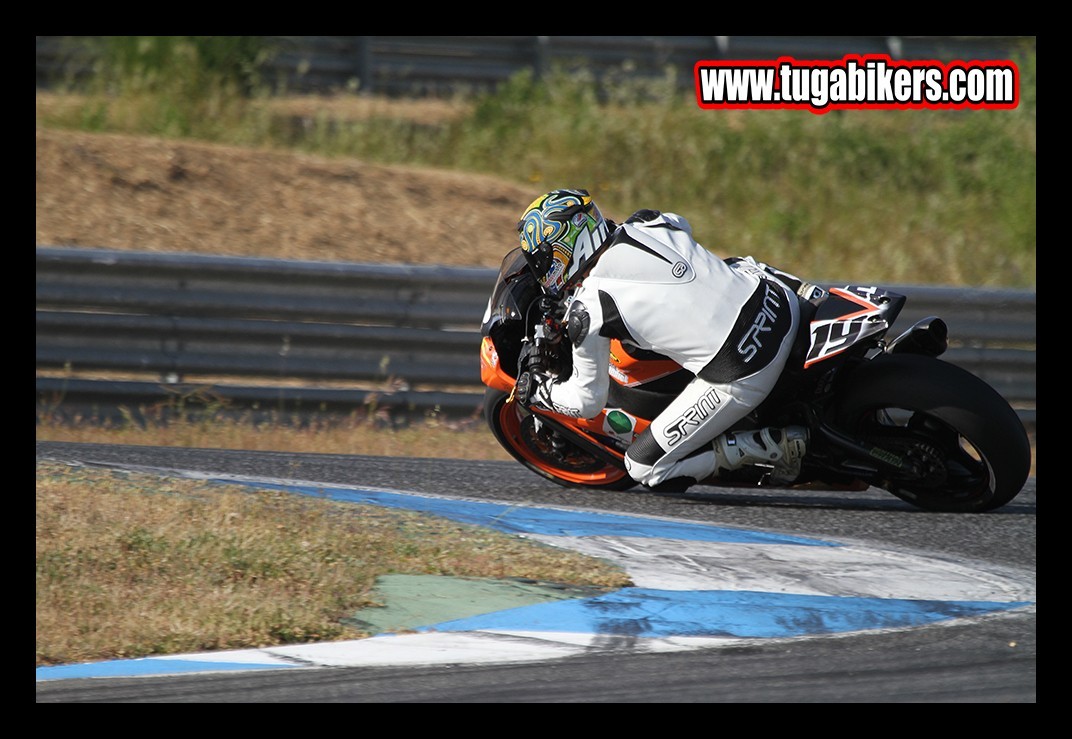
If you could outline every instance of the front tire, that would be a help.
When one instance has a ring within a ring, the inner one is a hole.
[[[565,487],[628,490],[637,484],[624,470],[594,455],[573,441],[569,435],[559,432],[545,424],[540,429],[536,416],[511,401],[507,393],[490,388],[485,392],[484,409],[485,419],[494,436],[504,449],[523,465],[540,476]]]
[[[861,365],[844,388],[833,418],[838,428],[858,441],[912,459],[923,473],[917,478],[872,480],[873,484],[923,510],[942,512],[984,512],[1004,506],[1019,494],[1031,470],[1031,446],[1024,425],[1007,401],[981,379],[964,369],[933,357],[907,354],[884,355]]]

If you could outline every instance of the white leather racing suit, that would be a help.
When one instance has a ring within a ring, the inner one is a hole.
[[[797,294],[748,256],[730,264],[694,241],[688,221],[676,214],[640,210],[621,225],[573,294],[565,318],[573,347],[572,372],[567,379],[542,385],[536,392],[534,402],[564,414],[587,418],[596,416],[606,405],[611,380],[608,373],[611,338],[672,358],[697,376],[633,444],[626,455],[627,470],[635,480],[650,487],[679,478],[704,479],[715,472],[716,459],[712,441],[766,399],[783,370],[797,332],[799,309]]]

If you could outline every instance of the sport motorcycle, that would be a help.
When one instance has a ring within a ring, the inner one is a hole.
[[[852,284],[821,289],[801,300],[801,326],[787,368],[767,400],[729,430],[802,425],[810,429],[808,446],[801,473],[791,486],[829,486],[835,489],[880,488],[920,509],[941,512],[985,512],[1005,505],[1021,492],[1031,469],[1031,447],[1023,422],[1000,394],[972,372],[939,358],[948,347],[947,325],[939,316],[924,318],[890,341],[886,337],[908,297],[881,287]],[[482,322],[480,354],[481,379],[486,387],[482,413],[493,434],[506,451],[532,472],[565,487],[627,490],[638,485],[625,470],[624,457],[630,445],[694,376],[668,357],[612,339],[609,363],[610,391],[606,406],[595,418],[575,418],[519,403],[515,395],[517,377],[534,368],[552,378],[569,376],[571,349],[563,322],[564,300],[549,297],[532,275],[519,247],[504,257]],[[701,485],[757,487],[767,484],[771,469],[758,464],[699,481]]]

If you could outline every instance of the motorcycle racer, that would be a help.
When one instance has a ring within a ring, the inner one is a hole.
[[[727,431],[765,400],[784,371],[801,321],[799,295],[808,298],[816,287],[749,257],[720,258],[695,241],[688,221],[679,214],[639,209],[620,225],[605,219],[587,190],[557,189],[538,197],[525,209],[518,224],[520,243],[532,273],[548,294],[566,303],[563,319],[571,348],[572,370],[565,378],[545,374],[526,348],[515,392],[520,403],[580,418],[592,418],[606,406],[609,390],[610,339],[619,339],[626,347],[658,353],[673,359],[696,376],[630,447],[624,459],[630,477],[654,491],[680,492],[714,474],[756,464],[772,467],[767,484],[789,484],[799,475],[808,440],[805,426]]]

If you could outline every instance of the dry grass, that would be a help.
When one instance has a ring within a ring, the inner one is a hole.
[[[502,578],[514,577],[614,589],[630,584],[626,575],[608,563],[489,530],[420,514],[208,483],[70,467],[38,461],[36,487],[36,666],[188,652],[358,638],[368,635],[344,623],[357,610],[377,605],[369,596],[378,575],[390,573]]]
[[[387,428],[368,420],[352,419],[319,424],[313,423],[303,428],[271,424],[257,424],[226,420],[209,423],[191,422],[174,422],[144,428],[133,423],[110,427],[92,424],[38,422],[36,437],[38,441],[52,441],[231,449],[255,451],[281,451],[297,453],[318,453],[486,460],[511,460],[481,419],[458,421],[428,421],[401,428]]]

